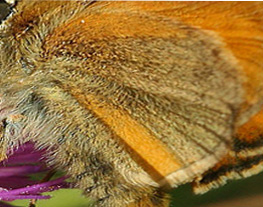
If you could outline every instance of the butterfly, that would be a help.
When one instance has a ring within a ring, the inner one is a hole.
[[[169,203],[168,191],[182,184],[191,182],[195,193],[202,193],[225,184],[228,179],[236,179],[246,177],[262,171],[263,151],[263,33],[263,4],[259,2],[109,2],[69,1],[40,1],[22,0],[14,4],[13,13],[1,24],[0,39],[0,120],[5,122],[0,144],[3,158],[7,149],[32,140],[37,146],[49,149],[49,164],[65,171],[70,175],[77,187],[83,190],[84,194],[94,199],[96,206],[105,207],[125,206],[130,207],[167,207]]]

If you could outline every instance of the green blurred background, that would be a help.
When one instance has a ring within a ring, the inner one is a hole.
[[[229,184],[225,186],[207,193],[203,195],[193,195],[191,188],[189,184],[182,186],[172,191],[172,202],[171,206],[174,207],[263,207],[263,173],[243,180],[233,181],[229,182]],[[87,207],[89,203],[89,200],[81,195],[81,191],[74,189],[63,189],[47,194],[52,195],[52,199],[48,200],[41,200],[37,201],[37,207]],[[5,4],[0,0],[0,20],[6,16],[8,10]],[[29,203],[28,199],[23,201],[16,201],[12,203],[18,206],[27,207]]]
[[[171,207],[263,207],[263,173],[243,180],[232,181],[228,184],[218,189],[213,190],[203,195],[193,195],[191,188],[189,184],[182,186],[172,191],[172,202]],[[88,207],[89,200],[81,195],[81,191],[74,189],[64,189],[53,192],[46,194],[52,195],[52,199],[48,200],[41,200],[37,201],[37,207]],[[27,207],[30,201],[26,200],[24,201],[16,201],[12,203],[19,206]]]

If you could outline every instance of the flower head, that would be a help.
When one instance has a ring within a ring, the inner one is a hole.
[[[11,151],[11,150],[7,152],[7,159],[0,162],[0,201],[7,201],[11,201],[19,199],[47,199],[51,197],[40,193],[53,191],[63,187],[67,187],[67,183],[65,181],[66,177],[61,177],[54,180],[49,180],[50,176],[51,169],[46,166],[45,161],[44,155],[46,154],[45,150],[37,150],[32,142],[28,142]],[[40,179],[32,179],[32,175],[37,173],[47,173],[48,178]],[[0,202],[1,206],[9,206],[11,205],[1,202]]]

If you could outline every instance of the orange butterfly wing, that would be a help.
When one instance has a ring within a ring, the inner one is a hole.
[[[258,110],[262,107],[263,97],[263,50],[262,46],[263,38],[263,31],[261,26],[263,22],[263,4],[259,2],[160,2],[127,2],[123,3],[115,2],[98,2],[93,5],[90,5],[90,9],[98,9],[102,8],[111,11],[111,14],[107,13],[98,17],[95,15],[89,19],[85,19],[85,15],[81,16],[74,21],[69,22],[54,30],[51,38],[47,38],[44,47],[47,55],[60,55],[59,52],[64,50],[65,48],[59,39],[61,36],[68,41],[67,33],[61,34],[65,31],[70,31],[70,34],[87,34],[80,36],[79,41],[75,44],[79,47],[82,42],[94,38],[102,38],[109,35],[123,37],[123,34],[133,37],[137,36],[169,38],[171,34],[178,32],[173,29],[163,25],[159,22],[147,21],[143,18],[128,19],[124,12],[114,13],[117,11],[144,12],[149,16],[165,18],[178,22],[182,22],[200,30],[210,31],[218,36],[218,41],[221,40],[225,45],[223,47],[234,55],[235,60],[239,66],[238,70],[243,73],[245,78],[243,87],[245,91],[242,109],[237,111],[238,115],[235,123],[238,127],[232,148],[226,157],[212,169],[204,173],[201,177],[197,179],[195,186],[196,192],[203,192],[224,183],[219,180],[223,177],[228,178],[238,178],[237,174],[242,173],[242,176],[247,176],[252,174],[261,170],[262,154],[262,120],[263,112]],[[36,8],[29,2],[21,18],[17,17],[15,26],[11,30],[15,38],[19,40],[25,35],[30,28],[37,24],[38,17],[44,13],[57,7],[61,3],[57,2],[44,3],[40,2]],[[119,120],[105,118],[103,121],[114,126],[117,132],[121,131],[116,125],[126,117],[121,115]],[[90,108],[98,114],[110,111],[114,114],[114,109],[102,105],[101,109]],[[133,206],[143,206],[152,205],[150,199],[147,198],[137,203]],[[83,53],[77,54],[87,58],[93,49],[84,46]],[[127,18],[127,25],[121,28],[119,18]],[[84,100],[77,90],[73,92],[77,100]],[[89,107],[96,104],[95,100],[95,104],[84,102],[83,104]],[[108,24],[113,25],[116,30],[109,30]],[[138,133],[142,133],[141,128],[136,128],[134,124],[130,124],[136,129],[140,129]],[[74,43],[69,43],[70,47],[68,51],[73,48]],[[127,136],[132,137],[137,134],[133,134],[129,132]],[[89,29],[91,31],[98,31],[95,33],[88,33]],[[124,128],[129,128],[131,125],[125,125]],[[257,170],[253,170],[253,166],[257,166]],[[240,167],[245,171],[239,171]],[[91,35],[96,33],[96,37]],[[159,170],[163,167],[160,165]]]

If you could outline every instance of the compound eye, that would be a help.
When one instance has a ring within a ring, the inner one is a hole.
[[[8,1],[0,0],[0,25],[6,18],[7,20],[7,17],[13,13],[13,7],[15,3],[15,1],[10,1],[10,0]]]

